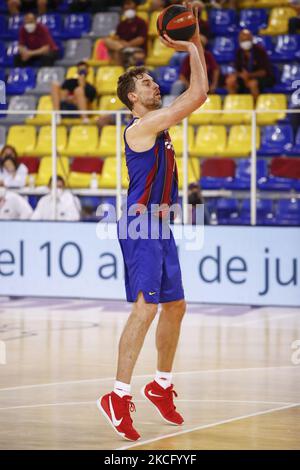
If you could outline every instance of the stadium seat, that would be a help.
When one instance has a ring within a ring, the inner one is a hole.
[[[204,104],[190,115],[189,120],[189,124],[195,125],[208,124],[215,124],[220,121],[221,113],[210,113],[209,111],[213,110],[215,111],[220,110],[221,112],[222,104],[221,98],[218,94],[212,95],[209,94]]]
[[[272,59],[272,58],[274,51],[274,44],[271,36],[264,35],[266,36],[254,36],[254,44],[256,44],[262,46],[265,50],[270,58]]]
[[[22,16],[24,15],[13,15],[15,16],[10,16],[8,17],[4,31],[2,31],[2,33],[1,37],[6,40],[10,40],[14,41],[18,40],[19,32],[21,25],[22,27],[24,17]]]
[[[99,102],[99,107],[98,105],[99,110],[112,111],[119,110],[125,107],[124,106],[123,104],[119,99],[117,95],[104,95],[100,97]]]
[[[97,155],[104,157],[115,157],[116,155],[116,126],[112,125],[106,125],[108,126],[104,126],[101,133],[97,150]],[[122,126],[121,130],[121,134],[122,136],[125,129],[125,128],[126,127]],[[123,142],[122,144],[122,153],[123,151]]]
[[[108,51],[104,43],[103,44],[103,39],[99,38],[101,39],[96,40],[93,47],[92,57],[86,61],[92,66],[108,65],[110,61]]]
[[[31,116],[28,114],[22,114],[21,111],[30,111],[36,109],[36,98],[33,96],[21,95],[23,96],[14,96],[10,98],[9,102],[8,111],[17,111],[21,114],[8,114],[6,118],[4,118],[2,122],[14,124],[15,123],[22,123],[27,120]]]
[[[151,8],[151,0],[145,0],[144,2],[138,5],[137,10],[138,12],[143,11],[149,12]]]
[[[159,38],[155,38],[154,40],[153,47],[152,51],[151,51],[146,60],[146,64],[149,66],[160,66],[167,65],[169,62],[174,53],[174,49],[169,48],[164,45],[160,40]]]
[[[91,55],[92,47],[90,39],[84,38],[79,39],[73,39],[66,41],[65,46],[64,56],[62,60],[57,61],[57,65],[71,66],[83,60],[88,60]]]
[[[284,154],[290,150],[291,150],[293,141],[293,134],[292,127],[286,123],[282,125],[274,125],[266,126],[262,128],[261,139],[261,146],[258,151],[258,155],[269,155],[271,156]]]
[[[296,133],[295,142],[291,149],[290,148],[287,152],[286,151],[287,155],[296,156],[300,156],[300,127],[299,127]]]
[[[218,156],[222,154],[225,150],[227,138],[226,134],[226,130],[225,126],[215,125],[205,125],[203,126],[199,126],[196,136],[194,147],[190,151],[190,156],[202,156],[206,157],[213,156]]]
[[[99,188],[116,188],[117,182],[117,174],[116,167],[117,163],[116,158],[112,157],[104,159],[104,164],[100,178],[100,183]],[[129,183],[128,178],[128,173],[125,158],[122,158],[122,188],[127,188]]]
[[[230,129],[229,133],[227,146],[224,151],[219,154],[223,156],[234,157],[245,157],[250,155],[252,146],[252,131],[251,126],[247,125],[233,125]],[[256,148],[258,149],[260,145],[260,130],[257,126],[256,131]]]
[[[96,88],[98,93],[102,95],[103,94],[112,94],[116,92],[118,79],[119,77],[124,71],[123,67],[119,66],[103,66],[98,69],[96,76]]]
[[[223,109],[230,112],[222,114],[221,119],[221,124],[236,124],[251,123],[251,113],[236,113],[233,111],[238,111],[247,110],[252,111],[254,107],[254,101],[252,95],[236,95],[232,94],[225,97],[224,102]]]
[[[92,174],[96,172],[98,182],[98,186],[100,186],[100,175],[102,170],[103,164],[103,160],[97,158],[89,157],[83,158],[74,158],[70,168],[70,175],[69,173],[68,183],[71,188],[89,188],[91,185]]]
[[[235,172],[236,164],[234,160],[230,159],[214,158],[210,158],[201,162],[201,185],[203,189],[218,189],[223,187],[225,182],[229,178],[233,179]]]
[[[229,178],[225,181],[224,188],[234,190],[249,190],[251,182],[251,159],[241,159],[236,162],[236,170],[234,178]],[[268,167],[266,159],[258,159],[256,166],[256,176],[257,182],[267,177],[268,173]]]
[[[36,83],[37,83],[33,93],[38,94],[49,94],[51,90],[51,86],[52,82],[57,82],[62,83],[65,75],[65,71],[63,67],[41,67],[38,72],[37,77]]]
[[[36,129],[34,126],[26,125],[17,125],[15,126],[11,126],[9,129],[6,143],[15,147],[17,151],[20,156],[27,155],[32,155],[32,151],[34,150],[36,143]]]
[[[160,11],[155,11],[150,14],[149,28],[148,31],[148,35],[151,37],[157,37],[158,33],[156,23],[157,25],[157,19],[160,13]]]
[[[98,139],[98,130],[97,126],[89,125],[74,125],[71,129],[67,146],[64,152],[65,155],[74,156],[81,156],[85,155],[92,156],[98,155],[97,151]]]
[[[89,33],[91,28],[91,15],[88,13],[78,13],[76,14],[70,14],[65,17],[63,30],[62,35],[64,39],[71,39],[80,38],[84,35]]]
[[[219,36],[214,39],[212,48],[212,52],[217,62],[221,64],[235,61],[235,54],[237,47],[236,38],[232,37]]]
[[[283,35],[276,37],[274,48],[273,53],[272,51],[271,57],[272,61],[282,62],[285,61],[287,62],[300,59],[300,35],[290,35],[286,34],[288,35]]]
[[[7,13],[7,4],[6,0],[0,0],[0,12],[3,13]]]
[[[291,92],[296,88],[293,88],[293,84],[296,80],[300,81],[300,64],[294,63],[287,63],[289,64],[284,64],[283,67],[281,74],[279,83],[275,84],[274,89],[275,92]]]
[[[0,65],[1,67],[5,65],[6,55],[6,47],[4,43],[2,42],[0,42]]]
[[[101,12],[93,16],[92,28],[91,33],[95,38],[104,37],[108,36],[115,31],[120,20],[119,14],[115,12]]]
[[[182,51],[178,52],[176,51],[171,58],[168,65],[172,67],[176,67],[180,69],[181,65],[183,61],[187,55],[187,53]]]
[[[4,61],[2,63],[2,65],[9,67],[13,67],[14,65],[14,58],[18,53],[18,41],[14,41],[14,42],[9,43],[6,48],[6,51],[4,57],[0,60]]]
[[[47,114],[37,114],[33,117],[28,119],[27,123],[30,124],[41,125],[46,124],[50,124],[51,122],[51,113]],[[39,103],[38,101],[37,111],[52,111],[53,107],[52,103],[51,96],[47,95],[39,97]]]
[[[274,218],[274,214],[273,203],[272,199],[256,199],[256,210],[257,224],[261,225],[267,223]],[[241,203],[241,207],[239,216],[242,224],[250,224],[251,203],[250,199],[243,199]]]
[[[239,25],[241,29],[246,29],[250,30],[253,34],[257,34],[260,28],[266,28],[267,24],[268,15],[266,10],[262,8],[253,8],[241,10],[240,14],[240,18]]]
[[[52,131],[51,126],[42,126],[40,129],[37,140],[37,143],[35,148],[31,154],[35,156],[43,156],[48,155],[52,153]],[[67,130],[65,126],[57,126],[56,130],[57,146],[57,152],[63,155],[66,148],[67,142]]]
[[[178,78],[179,76],[179,71],[178,67],[164,66],[163,66],[156,68],[153,73],[156,83],[159,85],[160,89],[160,93],[163,95],[170,94],[172,85]]]
[[[199,160],[194,158],[189,158],[188,161],[188,184],[199,180],[200,174],[200,169]],[[178,173],[178,184],[179,190],[183,190],[183,178],[184,180],[183,171],[183,159],[181,158],[177,158],[176,161]]]
[[[53,38],[57,38],[61,37],[63,29],[63,25],[62,16],[58,14],[52,13],[49,13],[38,16],[37,21],[37,22],[42,24],[47,27],[53,37]]]
[[[276,113],[267,111],[284,110],[287,108],[287,100],[285,94],[260,94],[257,100],[256,106],[256,110],[261,112],[257,112],[257,124],[260,125],[275,124],[279,120],[283,120],[286,116],[286,112],[280,112]]]
[[[2,150],[2,148],[6,143],[6,127],[1,125],[0,128],[0,147]]]
[[[296,226],[300,225],[300,200],[294,198],[288,199],[279,200],[277,204],[276,220],[279,225],[296,225]]]
[[[36,74],[33,68],[27,67],[22,68],[16,68],[10,69],[7,79],[6,91],[8,95],[18,95],[22,94],[31,89],[35,87],[36,78]]]
[[[211,9],[209,13],[209,22],[211,30],[214,35],[219,36],[237,33],[237,12],[233,9]]]
[[[19,159],[19,163],[23,163],[27,168],[28,170],[28,174],[27,178],[26,185],[30,183],[30,179],[29,175],[34,177],[34,179],[35,181],[38,173],[40,163],[40,159],[39,158],[31,157],[20,157]]]
[[[239,213],[239,204],[237,199],[231,198],[219,198],[216,203],[217,217],[218,223],[221,224],[234,223],[234,220],[238,217]]]
[[[68,68],[65,79],[78,78],[77,66],[72,66]],[[89,67],[88,75],[87,75],[86,79],[90,84],[94,85],[95,80],[95,76],[94,69],[91,67]]]
[[[269,173],[268,177],[263,179],[259,183],[259,189],[263,190],[282,191],[290,191],[296,188],[298,182],[300,182],[300,160],[296,158],[282,157],[277,157],[272,159],[270,166]]]
[[[48,186],[49,182],[52,175],[52,157],[47,157],[41,158],[38,174],[36,180],[36,186]],[[59,157],[57,160],[57,166],[56,164],[57,171],[57,175],[62,176],[67,183],[69,172],[69,159],[66,157]]]
[[[296,16],[296,12],[293,8],[287,7],[272,8],[269,18],[268,25],[266,28],[260,29],[259,33],[262,34],[273,35],[284,34],[288,33],[288,20],[292,17]]]
[[[170,127],[169,132],[174,150],[177,157],[182,156],[183,150],[183,126],[181,125]],[[194,130],[192,126],[188,126],[188,143],[189,149],[193,148],[194,144]]]

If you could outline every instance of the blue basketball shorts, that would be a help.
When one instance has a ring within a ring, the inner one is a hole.
[[[147,239],[141,238],[133,239],[129,237],[123,239],[120,235],[120,228],[118,222],[118,229],[119,241],[123,256],[125,272],[125,281],[126,297],[128,302],[136,302],[139,291],[143,293],[146,302],[156,304],[169,302],[184,299],[184,292],[182,282],[181,272],[177,250],[172,231],[169,230],[170,236],[166,239],[159,235],[157,239],[149,237]]]

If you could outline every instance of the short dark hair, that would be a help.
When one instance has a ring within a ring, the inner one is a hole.
[[[58,183],[59,181],[63,183],[64,187],[65,186],[65,182],[64,178],[60,175],[57,175],[56,180]],[[48,184],[48,186],[51,186],[52,184],[52,177],[50,177]]]
[[[87,67],[88,69],[88,63],[85,61],[81,61],[76,64],[77,67],[82,66],[82,65]]]
[[[128,93],[135,91],[135,79],[139,77],[148,72],[146,68],[142,66],[134,67],[127,71],[119,77],[118,81],[117,90],[117,94],[122,103],[131,110],[133,109],[133,105],[131,101],[130,101],[128,97]]]

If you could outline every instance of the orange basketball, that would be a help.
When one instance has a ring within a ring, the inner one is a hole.
[[[157,28],[158,32],[161,36],[166,33],[171,38],[175,40],[181,40],[188,41],[192,37],[195,32],[196,26],[196,20],[192,12],[186,8],[182,5],[171,5],[163,10],[158,17],[157,22]]]

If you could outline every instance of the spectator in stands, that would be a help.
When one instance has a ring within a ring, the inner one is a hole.
[[[65,189],[65,184],[64,180],[61,176],[57,176],[57,215],[56,220],[75,221],[80,220],[81,214],[81,205],[79,199],[75,196],[74,196],[70,190]],[[45,195],[40,199],[34,212],[32,216],[32,220],[54,220],[52,205],[53,198],[52,197],[52,193]],[[51,177],[48,186],[50,191],[51,191],[52,181]]]
[[[178,96],[183,92],[189,87],[190,77],[191,72],[190,65],[189,56],[187,55],[183,60],[180,70],[179,79],[172,84],[171,91],[171,95]],[[206,62],[207,70],[209,85],[209,93],[213,94],[217,88],[220,76],[220,69],[213,55],[210,51],[205,49],[204,52]]]
[[[123,2],[123,0],[73,0],[72,4],[70,6],[70,11],[73,12],[83,12],[90,11],[93,13],[101,12],[102,11],[106,11],[110,7],[121,7]]]
[[[7,0],[8,11],[10,15],[16,15],[22,13],[28,13],[26,12],[36,11],[39,16],[46,13],[49,11],[55,11],[59,4],[61,0]]]
[[[20,195],[16,193],[5,188],[3,180],[0,179],[0,220],[23,220],[30,219],[33,211],[27,200]]]
[[[297,34],[298,30],[300,30],[300,7],[299,0],[290,0],[291,5],[295,10],[297,14],[297,16],[289,19],[289,34]]]
[[[53,82],[51,91],[53,106],[54,110],[74,111],[78,110],[82,111],[82,118],[83,122],[89,122],[88,116],[84,114],[84,111],[90,110],[97,95],[95,87],[86,81],[89,69],[87,62],[82,61],[77,64],[77,77],[66,79],[61,85],[57,82]],[[79,117],[76,115],[70,115],[68,116],[74,118]]]
[[[4,186],[12,188],[20,188],[25,186],[28,173],[28,169],[23,163],[19,163],[17,153],[14,147],[7,145],[1,150],[0,156],[0,177],[4,182]]]
[[[194,225],[201,225],[202,223],[209,224],[209,214],[205,206],[204,199],[202,195],[200,186],[198,182],[194,182],[189,184],[188,189],[188,202],[189,206],[188,217],[188,223]]]
[[[121,20],[117,27],[116,33],[109,37],[105,38],[104,42],[109,52],[112,62],[119,65],[141,65],[143,62],[147,52],[147,23],[136,15],[136,10],[137,6],[134,0],[124,0],[123,5],[123,16],[126,18]]]
[[[251,93],[255,100],[266,87],[271,87],[275,84],[275,79],[271,63],[265,50],[261,45],[254,44],[252,34],[249,30],[245,29],[240,31],[239,36],[239,47],[236,53],[235,66],[236,72],[227,76],[225,81],[225,85],[229,94],[242,93]]]
[[[43,66],[52,66],[58,58],[58,48],[53,39],[47,27],[41,23],[37,23],[37,17],[32,13],[27,13],[24,18],[24,23],[19,32],[19,52],[15,57],[15,66],[19,67],[36,65]]]

